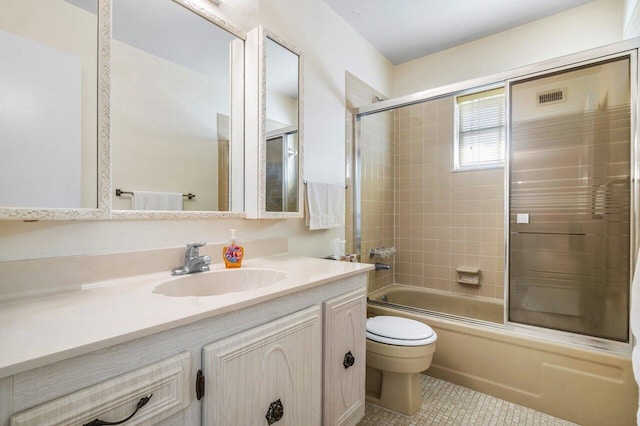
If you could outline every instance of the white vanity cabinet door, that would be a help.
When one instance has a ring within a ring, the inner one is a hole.
[[[324,303],[324,356],[323,425],[355,425],[364,416],[365,402],[366,314],[366,292],[363,288],[329,300]]]
[[[316,306],[290,315],[250,330],[221,340],[203,347],[203,366],[206,386],[203,410],[203,425],[216,426],[268,426],[267,414],[271,410],[272,425],[306,426],[321,425],[322,355],[322,331],[321,308]],[[278,400],[282,407],[282,414],[277,413]]]
[[[69,394],[65,396],[13,415],[10,420],[10,426],[75,426],[89,424],[96,419],[112,422],[120,421],[135,413],[126,423],[127,426],[147,426],[154,425],[188,407],[190,403],[191,352],[184,352],[178,355],[84,389]],[[150,395],[147,401],[136,411],[139,401]]]

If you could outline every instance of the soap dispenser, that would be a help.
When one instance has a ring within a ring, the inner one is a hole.
[[[241,267],[242,260],[244,255],[244,248],[237,245],[236,229],[230,229],[231,235],[229,245],[223,248],[223,259],[225,263],[226,268],[237,268]]]

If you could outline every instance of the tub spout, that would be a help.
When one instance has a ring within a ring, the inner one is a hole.
[[[378,262],[376,262],[375,265],[375,270],[390,270],[392,269],[391,265]]]

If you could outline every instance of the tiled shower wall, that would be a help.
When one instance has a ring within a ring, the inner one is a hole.
[[[504,168],[452,173],[453,165],[454,97],[448,97],[363,117],[361,121],[362,205],[362,262],[373,263],[377,261],[392,264],[393,272],[381,271],[370,272],[368,288],[372,291],[393,283],[431,288],[449,292],[503,299],[504,245]],[[347,73],[346,85],[347,91],[346,135],[347,145],[347,223],[346,228],[347,252],[355,252],[353,233],[353,108],[372,103],[374,98],[381,95],[354,76]],[[458,266],[477,267],[481,268],[481,286],[462,285],[456,282],[456,270]],[[371,248],[393,246],[398,250],[394,259],[369,259],[368,253]]]
[[[396,235],[395,244],[397,249],[395,283],[494,298],[503,298],[504,244],[504,168],[472,171],[453,172],[454,97],[446,97],[396,110],[397,159],[396,166]],[[456,280],[456,269],[460,266],[481,268],[481,285],[477,286],[459,284]]]
[[[361,262],[367,263],[384,262],[393,265],[393,259],[371,259],[368,254],[371,248],[380,247],[390,247],[394,245],[394,215],[395,145],[394,136],[395,112],[384,112],[362,119],[360,146],[361,152],[362,187],[361,207],[362,211],[361,232]],[[347,253],[355,252],[353,233],[353,170],[354,151],[353,116],[352,112],[354,107],[371,104],[376,96],[383,98],[383,95],[373,89],[351,74],[347,73],[346,78],[347,107],[346,118],[346,156],[347,160],[346,225]],[[393,283],[394,271],[381,271],[369,272],[369,287],[371,291]]]

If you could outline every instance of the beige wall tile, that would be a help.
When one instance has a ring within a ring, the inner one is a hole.
[[[370,273],[371,288],[378,288],[393,282],[477,296],[503,298],[503,252],[504,200],[503,169],[462,172],[452,172],[453,110],[452,97],[397,109],[393,112],[368,116],[362,121],[363,147],[363,179],[367,186],[363,188],[363,213],[362,247],[363,253],[376,246],[396,246],[397,252],[392,273],[381,271]],[[479,287],[466,287],[456,283],[456,266],[471,266],[481,268],[483,281]],[[372,89],[363,87],[361,82],[354,82],[351,91],[362,99],[372,98]]]
[[[396,142],[399,149],[398,161],[399,191],[400,204],[396,210],[399,234],[410,240],[406,247],[410,252],[410,264],[422,260],[422,269],[413,266],[410,283],[418,283],[420,274],[428,283],[418,284],[452,292],[502,298],[502,292],[496,292],[497,277],[503,273],[503,259],[498,244],[503,238],[503,169],[452,173],[453,103],[451,99],[442,99],[410,107],[404,109],[399,116],[400,131]],[[455,266],[471,266],[480,267],[486,275],[482,286],[469,289],[456,283]],[[422,259],[418,255],[420,248],[412,230],[408,235],[400,229],[408,229],[399,224],[410,224],[414,230],[417,225],[423,225],[424,242]],[[402,153],[411,152],[411,159],[402,158]],[[402,192],[402,186],[411,186],[411,191]],[[406,170],[401,170],[408,162],[412,165]],[[403,180],[406,176],[412,177],[409,183]],[[408,126],[412,132],[404,132],[403,128]],[[422,151],[422,158],[415,156]],[[411,120],[402,119],[410,116]]]

